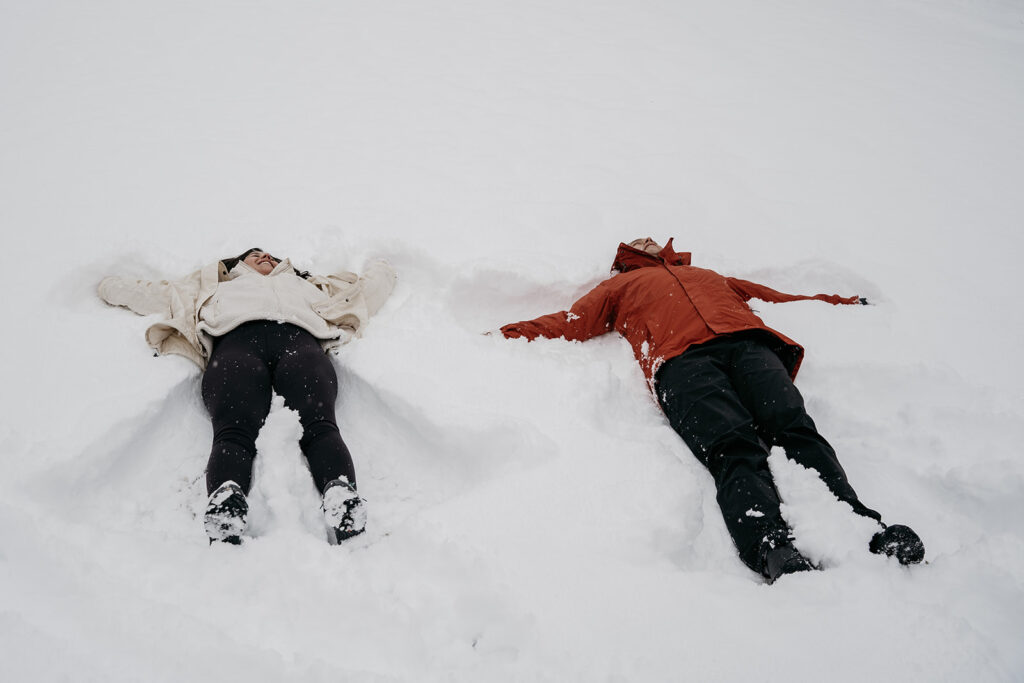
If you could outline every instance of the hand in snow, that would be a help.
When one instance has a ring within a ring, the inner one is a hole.
[[[395,269],[393,265],[389,259],[379,256],[373,256],[365,259],[363,269],[366,270],[378,269],[382,268],[389,271],[394,271]]]

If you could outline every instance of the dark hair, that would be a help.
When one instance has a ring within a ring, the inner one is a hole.
[[[268,253],[258,247],[253,247],[248,249],[236,257],[232,257],[221,259],[221,262],[227,271],[231,271],[237,264],[245,259],[249,255],[254,252],[259,252]],[[294,272],[297,276],[307,279],[312,275],[307,271],[301,271],[293,267]],[[270,256],[279,262],[282,260],[270,255]]]

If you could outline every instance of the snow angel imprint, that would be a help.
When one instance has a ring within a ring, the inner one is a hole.
[[[835,496],[861,515],[877,521],[880,527],[868,546],[872,552],[895,556],[903,564],[919,563],[925,555],[922,541],[907,525],[883,525],[880,514],[861,503],[832,448],[817,430],[793,381],[803,358],[803,348],[778,331],[769,328],[746,304],[753,297],[772,303],[815,299],[835,305],[868,303],[858,296],[784,294],[766,286],[691,266],[691,253],[674,251],[671,238],[664,247],[648,237],[619,245],[610,277],[564,311],[502,326],[505,338],[559,338],[582,341],[615,330],[628,340],[671,426],[715,478],[719,506],[742,561],[770,583],[786,574],[817,568],[795,548],[768,464],[769,448],[782,445],[788,458],[817,472]]]
[[[146,340],[157,352],[184,355],[202,368],[202,395],[213,425],[213,442],[206,472],[208,502],[203,521],[210,542],[240,543],[245,530],[257,436],[268,414],[274,390],[284,398],[285,405],[298,413],[302,429],[300,446],[322,499],[325,520],[339,542],[364,531],[366,520],[365,502],[357,493],[353,461],[336,423],[334,412],[338,383],[336,372],[325,352],[355,337],[390,295],[396,280],[393,269],[382,260],[370,263],[361,277],[346,271],[320,278],[294,268],[288,259],[281,259],[254,247],[235,257],[214,262],[179,280],[154,282],[107,276],[98,286],[99,296],[108,304],[126,307],[141,315],[161,314],[164,318],[146,330]]]

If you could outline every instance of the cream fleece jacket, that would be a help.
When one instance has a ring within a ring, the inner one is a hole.
[[[146,340],[160,354],[170,353],[186,356],[204,370],[212,347],[212,339],[249,320],[278,320],[298,325],[314,334],[326,349],[333,348],[359,335],[371,315],[378,311],[395,287],[395,271],[383,260],[369,263],[362,277],[348,271],[324,277],[313,276],[306,280],[295,275],[286,259],[265,277],[242,263],[228,273],[221,262],[210,264],[180,280],[155,282],[107,276],[98,286],[98,295],[108,304],[126,307],[141,315],[162,315],[164,319],[147,328]],[[251,278],[268,278],[261,282]]]
[[[295,274],[289,259],[284,259],[267,275],[261,274],[241,260],[228,274],[229,279],[221,282],[209,300],[200,308],[198,330],[213,337],[222,336],[243,323],[256,320],[268,320],[288,323],[304,328],[320,340],[337,339],[343,334],[341,328],[330,324],[314,311],[314,306],[325,302],[329,297],[322,289]]]

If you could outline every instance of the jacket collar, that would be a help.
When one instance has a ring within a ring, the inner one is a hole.
[[[656,256],[630,246],[625,243],[620,243],[611,269],[621,272],[626,272],[643,267],[655,266],[663,264],[667,265],[688,266],[691,262],[691,252],[676,252],[673,247],[674,238],[670,238],[665,246]]]

